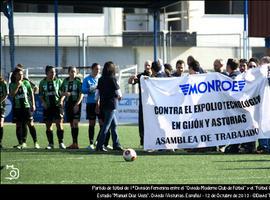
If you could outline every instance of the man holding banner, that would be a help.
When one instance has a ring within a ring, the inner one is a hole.
[[[143,76],[150,76],[152,75],[151,66],[151,62],[150,60],[146,60],[144,64],[144,72],[140,73],[136,75],[133,75],[129,78],[128,83],[134,85],[138,83],[139,87],[139,106],[138,117],[139,131],[140,141],[140,145],[143,146],[144,142],[143,140],[144,136],[143,116],[142,101],[141,94],[140,77]]]

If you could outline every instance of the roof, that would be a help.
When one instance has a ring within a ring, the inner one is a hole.
[[[99,7],[114,7],[133,8],[150,8],[155,9],[162,8],[174,3],[179,2],[179,0],[58,0],[58,4],[61,5],[85,5]],[[38,2],[38,4],[54,4],[54,0],[38,0],[40,1],[32,0],[16,0],[16,3],[33,3],[33,4]]]

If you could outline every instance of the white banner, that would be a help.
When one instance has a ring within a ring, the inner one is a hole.
[[[139,102],[139,98],[138,94],[123,94],[122,100],[118,102],[117,113],[117,119],[120,124],[138,124],[138,112]]]
[[[123,94],[123,96],[120,102],[118,102],[117,109],[116,118],[117,116],[117,122],[120,124],[138,124],[138,111],[139,99],[139,95],[137,94]],[[80,122],[85,123],[89,121],[87,120],[86,119],[86,109],[87,95],[85,95],[83,99],[82,104],[81,117]]]
[[[224,145],[249,142],[257,140],[259,138],[270,138],[270,109],[268,108],[270,100],[270,91],[267,77],[269,77],[269,66],[262,67],[253,69],[241,74],[234,80],[219,73],[211,73],[191,75],[183,77],[167,78],[153,78],[141,77],[142,96],[145,134],[144,137],[144,149],[167,149],[190,148],[195,148]]]

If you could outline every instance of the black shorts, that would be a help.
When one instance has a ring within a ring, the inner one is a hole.
[[[46,109],[43,110],[43,121],[50,121],[59,120],[63,119],[64,114],[63,109],[64,108],[56,106],[54,107],[50,107]]]
[[[30,108],[14,108],[13,111],[13,118],[12,122],[14,123],[19,122],[28,122],[32,120],[33,120],[33,113],[32,113]]]
[[[81,104],[79,104],[79,108],[78,112],[74,113],[73,109],[75,105],[75,103],[68,103],[65,105],[65,109],[66,121],[68,122],[72,122],[74,119],[79,120],[80,120],[81,114]]]
[[[101,111],[98,115],[95,111],[96,105],[96,103],[90,103],[86,105],[86,113],[87,111],[86,119],[91,120],[96,120],[97,116],[98,118],[99,119],[104,120],[104,118],[105,118],[103,113]]]

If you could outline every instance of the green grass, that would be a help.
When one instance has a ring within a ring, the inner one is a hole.
[[[182,150],[174,152],[160,152],[148,153],[139,148],[138,126],[119,126],[118,128],[121,145],[125,148],[129,147],[135,149],[138,155],[138,159],[133,162],[125,162],[122,157],[122,153],[118,152],[110,151],[106,153],[94,152],[90,152],[84,148],[88,145],[88,126],[81,124],[79,138],[80,150],[61,150],[57,148],[52,151],[43,149],[47,144],[45,133],[44,125],[36,125],[38,134],[39,144],[43,147],[39,151],[32,148],[33,144],[30,134],[28,134],[28,149],[18,150],[11,148],[17,143],[15,133],[15,125],[5,124],[4,133],[3,145],[5,149],[1,151],[1,166],[12,165],[20,170],[20,175],[18,179],[14,180],[9,180],[5,178],[9,176],[9,171],[5,168],[1,170],[1,184],[269,184],[270,176],[270,160],[269,155],[243,154],[233,155],[225,155],[221,153],[188,153]],[[70,131],[68,125],[65,125],[65,144],[69,145],[71,141]],[[58,141],[54,132],[54,141]]]

